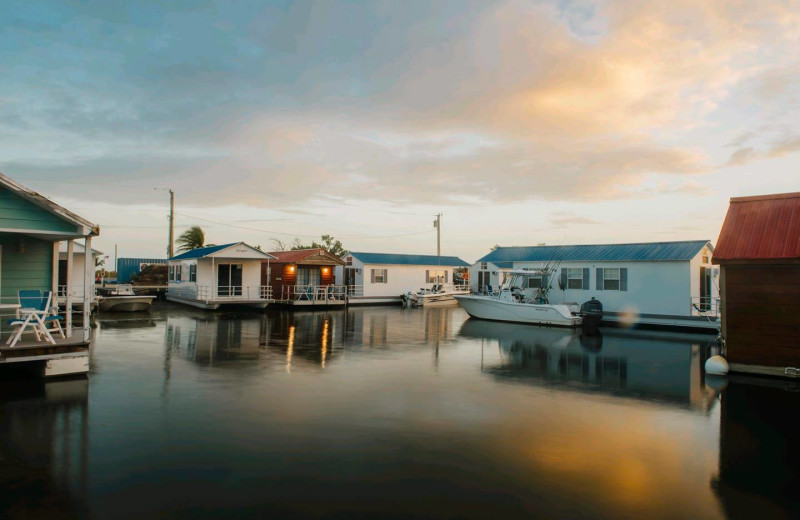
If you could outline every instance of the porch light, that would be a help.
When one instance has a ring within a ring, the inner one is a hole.
[[[295,270],[295,266],[291,265],[290,267],[289,265],[289,272],[294,272]]]
[[[329,268],[327,267],[323,267],[322,272],[326,274],[329,272]]]

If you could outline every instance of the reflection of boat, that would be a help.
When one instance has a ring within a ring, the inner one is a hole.
[[[156,297],[147,295],[136,295],[133,290],[131,284],[120,284],[112,288],[98,288],[99,298],[99,310],[102,312],[137,312],[149,310],[152,302]]]
[[[450,284],[434,284],[430,289],[424,288],[416,292],[410,291],[402,296],[403,304],[407,306],[410,305],[430,306],[435,305],[453,305],[458,304],[454,295],[468,295],[470,291],[468,287],[464,286],[457,286]]]
[[[100,320],[99,323],[100,327],[104,329],[117,329],[140,328],[156,327],[156,322],[149,318],[145,319],[137,319],[115,320]]]
[[[481,319],[532,324],[576,327],[581,325],[582,319],[576,306],[564,304],[550,304],[547,298],[549,280],[553,271],[552,269],[510,271],[498,295],[458,295],[454,297],[470,316]]]

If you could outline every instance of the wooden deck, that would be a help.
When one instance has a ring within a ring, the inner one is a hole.
[[[20,341],[13,347],[9,347],[4,344],[0,347],[0,369],[4,370],[6,374],[26,374],[30,376],[47,378],[72,375],[87,374],[89,370],[89,343],[81,338],[57,338],[55,345],[43,342],[29,341]]]

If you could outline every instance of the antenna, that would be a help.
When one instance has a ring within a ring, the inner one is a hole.
[[[169,189],[170,199],[169,227],[169,241],[167,250],[168,258],[172,258],[174,255],[173,245],[174,239],[174,191],[171,189]]]

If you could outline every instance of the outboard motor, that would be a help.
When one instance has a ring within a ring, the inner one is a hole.
[[[580,314],[582,317],[582,324],[583,332],[587,334],[597,334],[599,326],[603,316],[603,308],[601,302],[593,297],[590,300],[585,302],[581,305]]]

